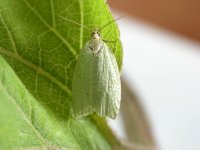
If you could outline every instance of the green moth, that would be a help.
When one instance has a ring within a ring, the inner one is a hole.
[[[117,20],[113,20],[104,26],[100,30],[96,29],[92,30],[83,25],[80,25],[87,29],[91,31],[91,38],[85,45],[81,50],[79,55],[77,61],[73,77],[72,86],[72,115],[75,117],[80,117],[88,115],[92,113],[96,113],[102,116],[106,116],[112,118],[116,118],[119,111],[121,98],[121,88],[120,75],[118,67],[117,62],[114,55],[105,42],[101,38],[100,32],[104,27]],[[76,22],[63,18],[66,20],[78,24]]]

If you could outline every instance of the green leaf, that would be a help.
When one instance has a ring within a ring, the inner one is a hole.
[[[77,25],[67,22],[57,16],[57,14],[85,25],[91,28],[100,27],[112,20],[113,18],[107,5],[104,0],[63,0],[56,1],[50,0],[14,0],[0,0],[0,117],[0,149],[37,149],[41,148],[68,149],[82,149],[86,150],[105,149],[110,149],[120,144],[107,126],[105,119],[93,115],[78,120],[71,117],[70,110],[70,105],[72,100],[71,93],[73,72],[76,64],[76,57],[79,53],[80,49],[90,37],[90,33]],[[115,23],[107,27],[102,33],[104,39],[111,40],[118,39],[119,33]],[[121,68],[122,56],[121,44],[119,40],[118,42],[109,44],[116,57],[120,69]]]

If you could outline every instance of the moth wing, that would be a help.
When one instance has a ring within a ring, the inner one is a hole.
[[[121,93],[120,77],[118,68],[117,63],[114,56],[107,46],[103,41],[101,47],[101,48],[98,54],[93,54],[87,45],[81,51],[77,63],[75,70],[73,79],[72,92],[73,96],[72,105],[73,114],[75,117],[79,117],[87,115],[95,112],[98,114],[112,118],[115,118],[119,110],[120,105]]]
[[[76,65],[73,77],[72,86],[72,115],[76,117],[79,117],[87,115],[93,112],[92,104],[91,100],[90,96],[91,98],[91,73],[93,57],[94,57],[91,51],[87,45],[87,43],[85,47],[81,49]]]
[[[103,41],[102,43],[102,47],[98,55],[98,58],[94,60],[93,66],[92,81],[91,81],[93,89],[92,92],[93,106],[94,112],[98,113],[98,114],[112,118],[116,117],[119,111],[121,96],[121,87],[120,76],[117,63],[115,57],[111,51],[108,47]]]

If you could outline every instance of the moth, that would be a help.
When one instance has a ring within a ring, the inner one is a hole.
[[[84,25],[82,25],[66,18],[59,16],[70,22],[74,23],[83,27],[91,32],[91,38],[80,51],[73,76],[72,85],[72,115],[75,117],[82,117],[93,113],[115,119],[119,111],[121,98],[121,88],[120,75],[118,67],[117,62],[114,55],[105,42],[101,39],[101,30],[103,29],[113,22],[121,18],[119,18],[108,23],[101,28],[92,30]]]

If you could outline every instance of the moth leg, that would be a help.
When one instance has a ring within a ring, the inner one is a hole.
[[[118,38],[112,41],[104,39],[102,40],[106,43],[115,43],[119,40],[119,36]]]
[[[97,56],[99,54],[100,50],[96,51],[94,51],[93,53],[93,57],[94,55]]]
[[[103,45],[100,46],[102,47],[97,50],[93,52],[95,53],[93,54],[97,54],[95,55],[97,56],[103,47]]]
[[[104,39],[101,41],[104,41],[106,43],[116,43],[119,39],[120,36],[118,35],[116,39],[111,41],[109,40]]]
[[[89,46],[89,48],[92,52],[93,51],[92,47]]]
[[[107,40],[102,40],[106,43],[116,43],[118,39],[117,39],[113,41]]]
[[[89,46],[89,49],[92,51],[93,57],[96,53],[97,52],[93,50],[92,47]]]
[[[94,55],[97,56],[98,55],[102,48],[102,45],[101,48],[100,48],[96,50],[91,51],[93,52],[93,57]]]

